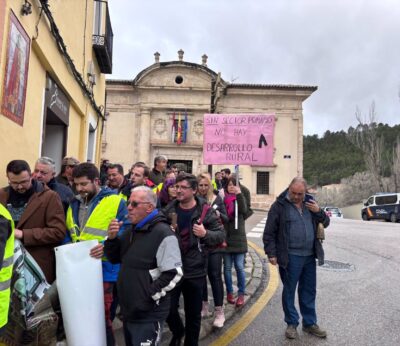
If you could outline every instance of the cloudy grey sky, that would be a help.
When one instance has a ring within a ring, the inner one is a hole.
[[[160,61],[177,60],[177,52],[181,47],[185,52],[184,61],[201,63],[201,56],[205,53],[209,56],[208,67],[217,72],[221,72],[223,80],[237,83],[294,84],[318,86],[318,90],[304,103],[304,133],[321,135],[327,130],[336,131],[356,125],[355,110],[357,106],[367,116],[371,101],[375,102],[378,121],[392,125],[400,123],[400,101],[399,97],[400,77],[400,2],[395,0],[196,0],[109,0],[109,5],[114,34],[113,73],[107,78],[118,79],[132,79],[142,70],[154,62],[154,52],[161,52]]]

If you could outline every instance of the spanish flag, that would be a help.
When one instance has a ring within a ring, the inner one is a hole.
[[[178,121],[177,138],[177,143],[179,146],[182,142],[182,134],[181,117],[181,113],[178,113]]]

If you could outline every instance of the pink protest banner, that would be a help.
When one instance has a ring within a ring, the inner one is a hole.
[[[274,114],[204,114],[204,129],[203,158],[204,164],[233,164],[259,166],[268,166],[273,165],[273,147],[275,116]]]

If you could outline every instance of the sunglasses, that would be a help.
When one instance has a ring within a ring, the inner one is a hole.
[[[141,204],[148,204],[151,202],[141,202],[131,201],[133,202],[128,202],[128,207],[129,205],[134,208],[135,208],[139,206]]]

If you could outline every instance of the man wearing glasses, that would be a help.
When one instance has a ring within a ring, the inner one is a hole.
[[[180,345],[181,339],[185,336],[185,345],[198,345],[201,322],[202,296],[207,272],[206,266],[207,247],[214,247],[221,243],[225,240],[225,232],[213,208],[204,207],[208,203],[196,196],[198,185],[195,175],[184,173],[177,176],[176,181],[176,200],[171,201],[162,211],[170,220],[175,229],[179,242],[182,255],[184,277],[179,286],[174,289],[171,295],[171,309],[167,321],[173,337],[169,345]],[[185,322],[184,327],[178,311],[179,299],[182,292],[184,300]]]
[[[9,181],[9,186],[0,190],[0,203],[7,208],[11,215],[15,224],[15,238],[20,240],[44,272],[47,282],[51,284],[55,279],[55,262],[54,247],[58,246],[65,237],[65,218],[63,208],[59,197],[56,192],[52,191],[40,182],[32,179],[31,170],[27,162],[23,160],[14,160],[8,163],[6,170],[7,177]]]
[[[319,265],[323,265],[324,257],[322,243],[317,236],[318,223],[322,223],[324,227],[328,226],[330,221],[328,216],[321,209],[311,195],[306,196],[307,184],[303,178],[297,177],[292,180],[289,186],[277,199],[271,207],[265,228],[263,238],[265,252],[268,256],[269,262],[273,265],[278,264],[281,278],[283,284],[282,301],[287,328],[285,334],[288,339],[296,339],[298,335],[296,329],[299,323],[299,315],[294,304],[296,288],[298,285],[298,296],[300,309],[302,316],[303,331],[324,339],[328,334],[318,326],[315,307],[316,291],[316,258],[318,258]]]
[[[70,201],[73,199],[74,195],[69,185],[63,185],[56,181],[55,176],[56,172],[54,160],[48,157],[41,157],[36,161],[34,171],[32,177],[46,185],[52,190],[56,192],[59,196],[63,205],[64,210],[66,214]]]
[[[106,324],[107,346],[115,344],[111,318],[111,306],[113,302],[113,289],[118,276],[119,266],[111,264],[104,255],[103,247],[103,243],[107,236],[108,228],[111,222],[115,219],[121,221],[120,233],[122,233],[125,226],[129,224],[127,217],[127,211],[126,202],[114,191],[106,187],[100,188],[100,175],[99,171],[95,165],[91,163],[82,163],[74,168],[72,175],[75,186],[78,193],[72,201],[67,212],[66,223],[68,240],[74,242],[90,240],[96,240],[100,243],[90,250],[90,256],[102,260],[104,300]]]
[[[132,223],[132,229],[124,232],[121,236],[117,237],[121,223],[114,219],[109,228],[108,237],[105,243],[105,253],[112,263],[122,263],[118,283],[118,295],[124,322],[124,332],[126,345],[159,345],[161,336],[163,323],[167,317],[170,309],[170,293],[183,276],[180,250],[176,236],[172,231],[164,215],[156,209],[157,201],[157,196],[149,187],[139,186],[132,190],[128,206],[129,218]]]

